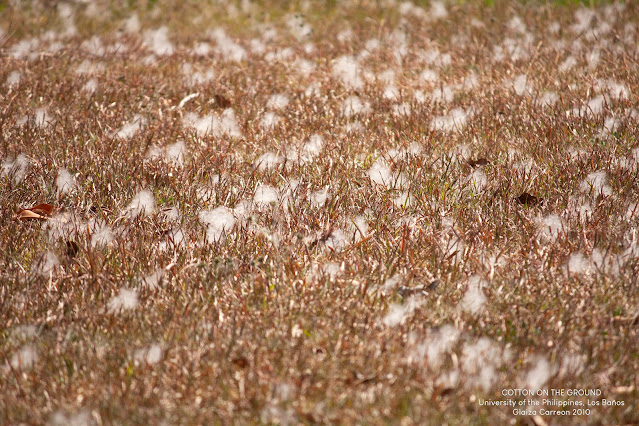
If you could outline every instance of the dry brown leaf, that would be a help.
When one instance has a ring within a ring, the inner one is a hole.
[[[41,203],[29,209],[30,210],[36,213],[43,215],[52,215],[55,209],[52,205],[44,203]]]
[[[43,216],[32,211],[28,209],[24,209],[24,210],[19,211],[16,216],[17,220],[22,220],[41,219],[43,220],[47,218]]]
[[[34,206],[28,209],[21,209],[16,215],[17,220],[33,220],[31,219],[45,220],[52,215],[55,210],[54,206],[45,203],[41,203]]]

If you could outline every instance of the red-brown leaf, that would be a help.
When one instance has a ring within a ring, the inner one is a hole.
[[[54,213],[55,207],[49,204],[43,203],[34,206],[28,209],[21,209],[16,215],[17,220],[35,220],[33,219],[41,220],[45,220]]]

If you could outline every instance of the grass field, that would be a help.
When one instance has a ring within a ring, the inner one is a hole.
[[[639,313],[637,224],[639,220],[639,6],[632,1],[583,6],[568,2],[282,2],[270,7],[267,2],[41,1],[0,1],[0,424],[383,424],[638,424]]]

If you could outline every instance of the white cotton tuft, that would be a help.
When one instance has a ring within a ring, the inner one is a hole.
[[[432,103],[451,103],[454,99],[455,93],[452,87],[447,85],[435,88],[431,93],[430,97]]]
[[[479,78],[475,72],[471,72],[470,74],[465,77],[461,85],[461,89],[465,91],[471,91],[479,87]]]
[[[148,347],[136,350],[133,356],[134,363],[139,364],[145,363],[149,365],[153,365],[157,363],[162,359],[163,351],[162,346],[156,343],[151,345]]]
[[[471,276],[468,281],[467,289],[461,302],[461,307],[464,312],[467,312],[473,315],[479,314],[484,308],[487,299],[483,292],[482,288],[486,286],[487,282],[483,280],[478,276]]]
[[[186,150],[184,141],[178,141],[173,144],[168,145],[166,148],[165,158],[167,162],[177,167],[181,167],[184,162],[185,152]]]
[[[403,323],[411,316],[413,315],[416,309],[423,303],[415,298],[410,298],[403,303],[404,304],[390,303],[389,309],[387,313],[383,319],[383,324],[388,327],[394,327]]]
[[[115,136],[122,139],[129,139],[135,135],[142,127],[146,121],[144,118],[139,115],[135,115],[133,119],[129,122],[124,125],[115,133]]]
[[[555,241],[563,230],[564,226],[562,219],[556,214],[551,214],[539,220],[538,225],[539,232],[539,236],[551,242]]]
[[[212,48],[210,44],[206,42],[197,42],[199,43],[195,43],[191,51],[192,51],[192,55],[205,57],[210,55]]]
[[[269,111],[264,113],[259,123],[260,127],[263,131],[268,131],[274,129],[281,120],[281,118],[274,112]]]
[[[559,65],[558,69],[562,72],[567,72],[574,68],[578,63],[576,58],[574,56],[570,55]]]
[[[29,161],[25,154],[19,154],[16,159],[8,158],[3,161],[1,168],[1,175],[10,177],[14,184],[18,184],[23,181],[26,176],[29,166]]]
[[[23,346],[15,353],[12,355],[9,365],[15,370],[27,370],[33,367],[33,365],[38,361],[38,355],[36,349],[33,345],[28,344],[28,345]]]
[[[114,238],[112,229],[108,226],[105,225],[100,227],[93,233],[91,239],[91,243],[90,241],[92,247],[104,247],[112,245]]]
[[[294,61],[292,65],[293,69],[297,71],[301,76],[308,77],[315,69],[317,64],[305,59],[299,58]]]
[[[274,169],[284,162],[284,158],[276,153],[271,152],[267,152],[262,155],[258,158],[256,162],[258,166],[258,171],[266,171]]]
[[[587,357],[583,355],[573,353],[570,353],[562,355],[559,369],[558,370],[558,377],[576,377],[580,375],[584,370]]]
[[[449,132],[462,130],[465,126],[470,114],[466,111],[460,108],[454,108],[447,114],[442,116],[438,116],[432,119],[430,127],[433,130],[445,132]]]
[[[627,207],[625,217],[628,219],[633,219],[639,217],[639,202],[633,202]]]
[[[367,173],[370,179],[373,183],[377,184],[391,188],[394,186],[393,178],[393,174],[391,170],[386,161],[379,157],[370,167]]]
[[[233,210],[233,214],[242,227],[244,226],[250,218],[254,208],[254,204],[253,201],[244,199],[238,202]]]
[[[228,207],[220,206],[213,210],[201,211],[199,214],[199,220],[207,226],[207,240],[211,242],[216,242],[220,241],[223,235],[227,235],[232,231],[235,226],[236,220],[232,212]]]
[[[412,204],[412,196],[407,192],[401,192],[397,197],[393,199],[393,203],[396,207],[401,208],[406,208]]]
[[[77,239],[79,230],[84,228],[84,224],[79,221],[79,219],[70,212],[64,212],[56,214],[47,220],[44,227],[48,232],[48,238],[51,242],[60,240],[61,239]]]
[[[608,180],[606,173],[603,171],[598,171],[588,174],[587,176],[581,183],[579,188],[583,192],[591,194],[594,196],[608,196],[612,194],[612,188],[607,184]]]
[[[462,371],[466,374],[466,382],[469,387],[479,387],[485,392],[489,392],[497,382],[497,369],[505,362],[509,360],[509,354],[506,350],[502,350],[497,344],[488,338],[482,338],[473,344],[466,344],[463,349],[462,353],[461,364]]]
[[[9,55],[17,59],[22,59],[27,58],[32,61],[38,57],[37,50],[41,42],[36,38],[22,40],[13,45],[9,51]]]
[[[289,103],[289,99],[287,95],[281,94],[275,94],[271,95],[267,101],[267,108],[274,110],[280,110],[285,108]]]
[[[360,134],[364,132],[364,127],[360,121],[357,121],[346,124],[344,128],[344,132],[347,134]]]
[[[352,241],[357,242],[368,236],[369,227],[368,222],[364,216],[357,216],[352,219],[351,235],[353,236]]]
[[[334,251],[339,251],[343,249],[348,245],[350,241],[348,237],[344,231],[340,229],[334,229],[330,236],[326,240],[324,244],[327,249]]]
[[[368,114],[371,110],[370,104],[368,102],[364,102],[357,96],[353,95],[346,98],[342,104],[342,113],[344,117],[349,118],[355,115],[360,114]]]
[[[144,44],[150,51],[159,56],[170,55],[174,54],[174,48],[168,37],[168,28],[164,26],[154,30],[149,30],[145,31],[143,36],[144,40]]]
[[[215,137],[230,136],[228,137],[237,138],[242,137],[236,120],[235,111],[231,108],[229,108],[224,110],[221,114],[209,115],[201,117],[194,113],[186,113],[183,119],[183,124],[189,127],[194,128],[199,136],[205,136],[210,133]]]
[[[56,186],[58,195],[63,195],[68,193],[74,189],[75,185],[75,179],[73,175],[66,169],[63,168],[58,171],[58,174],[56,180]]]
[[[74,413],[66,413],[61,409],[52,413],[47,422],[47,426],[97,426],[97,423],[92,416],[90,411],[83,409]]]
[[[22,74],[18,71],[12,71],[7,77],[5,81],[5,85],[10,87],[13,86],[17,86],[20,82],[22,78]]]
[[[599,95],[589,101],[586,106],[586,111],[591,114],[593,115],[597,115],[603,112],[605,105],[605,99],[603,95]]]
[[[588,272],[591,268],[591,263],[589,259],[582,253],[573,253],[569,258],[567,265],[568,272],[576,274],[583,274]]]
[[[293,15],[288,17],[287,21],[287,25],[292,35],[299,41],[303,40],[311,35],[313,31],[312,27],[305,21],[301,15]]]
[[[547,92],[546,92],[539,98],[537,102],[539,106],[544,107],[552,107],[559,101],[559,97],[556,92],[549,91]]]
[[[77,75],[93,75],[97,73],[104,72],[106,66],[102,63],[96,63],[88,60],[84,60],[74,71]]]
[[[108,311],[113,314],[116,314],[122,311],[133,310],[137,307],[138,303],[138,295],[136,291],[131,289],[125,288],[120,288],[118,295],[111,298],[108,303]]]
[[[196,71],[193,66],[189,63],[183,63],[181,66],[181,71],[184,76],[184,80],[188,86],[192,88],[198,86],[206,85],[214,79],[215,73],[210,69],[203,71]],[[188,95],[180,101],[177,108],[182,108],[188,101],[198,96],[197,92],[192,94]]]
[[[329,194],[328,189],[324,188],[313,192],[310,196],[311,204],[316,207],[323,207],[329,197]]]
[[[230,61],[240,62],[246,59],[247,54],[245,49],[230,38],[225,33],[222,29],[217,29],[209,33],[210,37],[215,40],[217,44],[216,49],[219,55],[223,57],[225,60]]]
[[[49,126],[53,121],[51,116],[46,108],[39,108],[35,110],[34,117],[34,124],[39,128],[45,128]]]
[[[400,93],[397,87],[393,85],[388,85],[385,89],[383,93],[383,98],[392,101],[396,101],[400,99]]]
[[[373,290],[377,291],[382,295],[388,295],[396,289],[400,283],[404,280],[403,276],[399,274],[395,274],[385,280],[383,284],[378,288]]]
[[[351,56],[340,56],[334,63],[332,69],[333,76],[341,81],[346,88],[358,90],[362,88],[364,84],[361,75],[362,74],[361,67],[357,60]]]
[[[419,78],[422,82],[427,83],[434,83],[438,81],[439,77],[436,71],[429,69],[424,69],[420,74]]]
[[[613,80],[608,80],[600,79],[596,81],[596,83],[602,91],[606,91],[612,99],[619,99],[621,100],[630,98],[631,92],[627,85],[617,82]]]
[[[94,77],[86,82],[82,88],[83,91],[89,93],[87,94],[92,94],[96,92],[98,88],[98,82]]]
[[[163,279],[164,271],[162,268],[157,268],[156,270],[140,278],[140,283],[150,289],[155,289],[159,288],[161,284]]]
[[[418,361],[425,361],[431,369],[437,370],[444,364],[444,356],[452,352],[453,348],[458,341],[461,333],[458,329],[451,325],[446,324],[430,332],[424,342],[417,345],[410,358],[417,358]]]
[[[518,96],[522,96],[527,93],[530,89],[527,86],[527,76],[523,74],[519,74],[521,75],[516,76],[514,80],[513,81],[513,87],[515,91],[515,92]]]
[[[470,374],[476,374],[482,369],[488,365],[498,366],[508,360],[509,356],[508,352],[504,350],[494,341],[486,337],[482,337],[474,343],[466,343],[462,351],[461,366],[463,371]]]
[[[541,356],[536,358],[533,368],[528,371],[524,379],[526,387],[535,390],[542,388],[546,383],[555,373],[556,368],[545,358]]]
[[[265,185],[261,185],[256,188],[253,199],[256,204],[261,205],[267,205],[277,203],[278,199],[278,193],[276,189],[271,186]]]
[[[604,111],[606,101],[603,95],[598,95],[588,101],[586,105],[585,105],[580,108],[576,107],[570,112],[574,115],[581,116],[596,116],[600,114]]]
[[[172,248],[176,249],[182,247],[186,242],[184,234],[182,230],[178,228],[173,228],[166,233],[164,241],[160,241],[157,248],[161,251],[166,251]]]
[[[411,113],[411,108],[410,103],[406,102],[402,102],[404,103],[393,105],[392,108],[392,112],[394,116],[399,117],[405,117],[410,115]]]
[[[488,180],[486,174],[481,170],[476,169],[467,177],[467,181],[470,185],[470,186],[474,193],[480,193],[484,189],[486,185]]]
[[[124,24],[124,28],[126,32],[131,33],[139,33],[140,29],[140,22],[137,14],[132,14],[129,18],[125,20]]]
[[[156,204],[155,199],[151,191],[146,190],[142,190],[136,194],[126,210],[127,215],[132,218],[135,218],[141,215],[146,217],[152,215],[155,211]]]
[[[51,251],[46,251],[35,264],[33,270],[41,276],[48,277],[55,274],[56,269],[59,265],[59,261],[57,256]]]
[[[429,14],[429,15],[433,20],[437,20],[446,18],[448,16],[448,12],[445,5],[442,1],[433,1],[431,4],[431,8]]]
[[[300,149],[300,160],[305,163],[311,162],[322,152],[324,144],[323,137],[317,134],[313,134],[309,139]]]

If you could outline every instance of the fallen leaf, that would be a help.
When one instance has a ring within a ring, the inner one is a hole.
[[[34,206],[28,209],[21,209],[16,215],[17,220],[29,220],[34,219],[45,220],[52,215],[55,209],[51,204],[42,203]]]
[[[16,216],[18,220],[22,220],[39,219],[45,220],[47,218],[43,216],[32,211],[28,209],[24,209],[24,210],[19,211]]]
[[[53,213],[54,209],[52,205],[44,203],[41,203],[29,209],[30,210],[36,213],[44,215],[49,215],[49,216]]]

